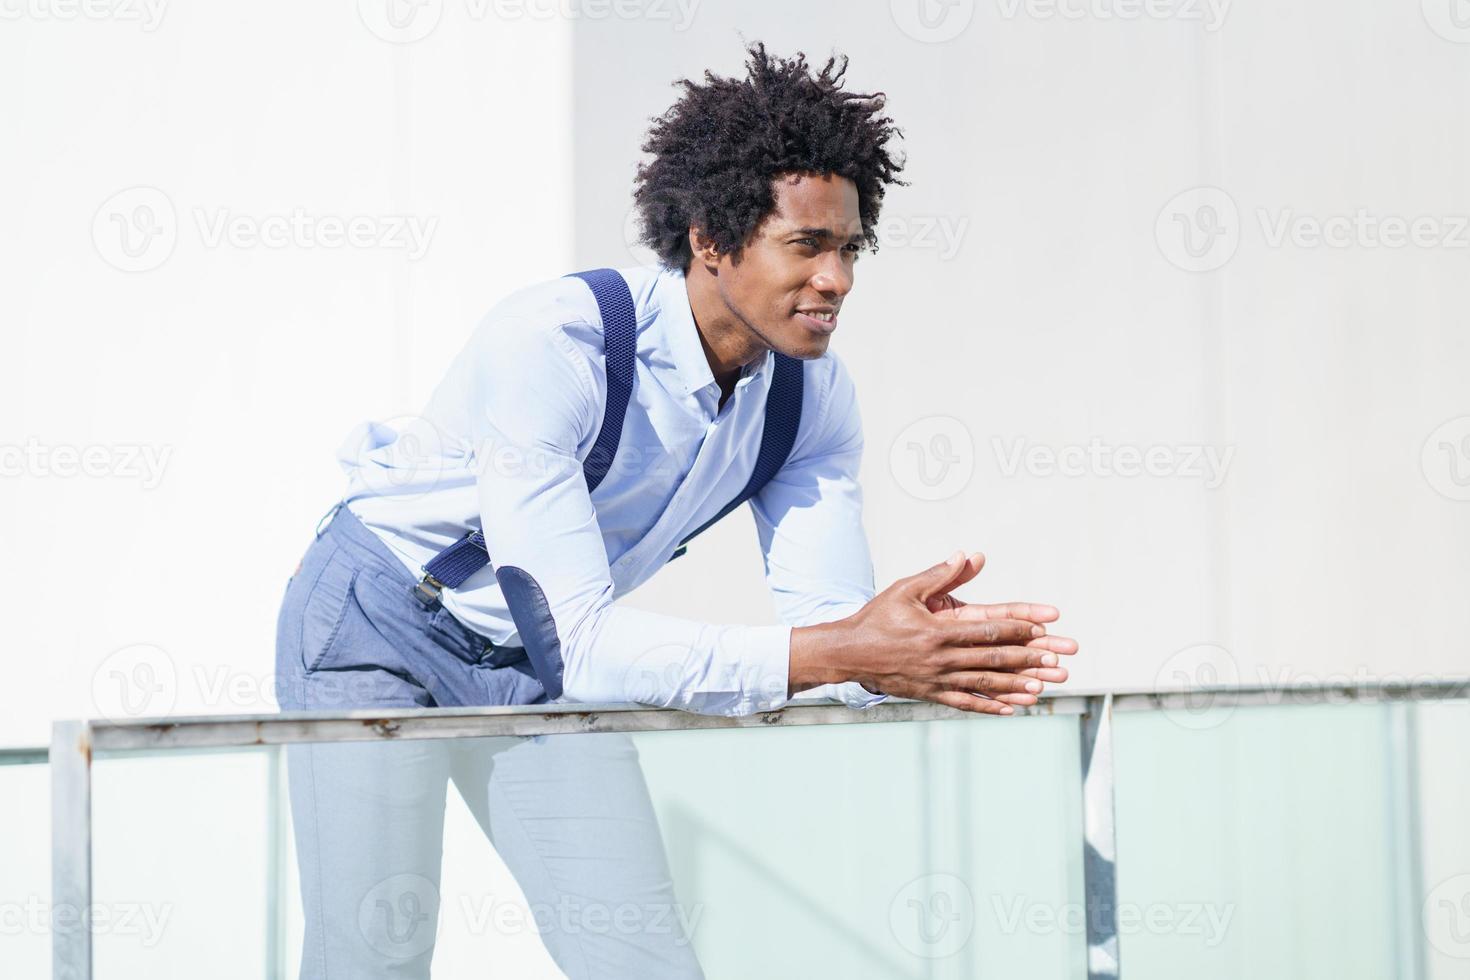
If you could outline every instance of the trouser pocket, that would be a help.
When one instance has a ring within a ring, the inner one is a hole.
[[[328,667],[343,637],[344,625],[354,603],[354,588],[360,569],[350,554],[334,544],[330,553],[322,564],[304,595],[301,616],[300,652],[303,669],[308,673]]]

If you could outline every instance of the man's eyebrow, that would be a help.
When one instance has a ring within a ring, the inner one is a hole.
[[[787,234],[797,234],[824,239],[834,239],[839,237],[838,233],[834,230],[826,228],[810,227],[791,229]],[[861,242],[865,240],[862,232],[857,232],[847,238],[848,242]]]

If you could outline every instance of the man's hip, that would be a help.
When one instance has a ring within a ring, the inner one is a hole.
[[[343,710],[361,707],[412,707],[529,704],[545,702],[545,694],[521,648],[499,648],[455,619],[440,603],[426,603],[413,595],[414,579],[383,542],[346,507],[339,505],[328,517],[287,585],[277,622],[277,700],[284,710]]]

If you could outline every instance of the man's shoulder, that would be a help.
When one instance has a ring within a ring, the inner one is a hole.
[[[835,351],[830,348],[818,357],[805,362],[804,380],[811,385],[824,401],[834,396],[841,400],[849,400],[855,398],[855,385],[851,374],[846,364]]]
[[[830,348],[818,357],[803,361],[802,421],[789,458],[793,462],[807,456],[849,448],[862,442],[862,427],[853,380],[843,360]]]
[[[475,331],[482,340],[493,340],[496,336],[512,332],[549,339],[557,335],[591,355],[601,355],[603,343],[600,307],[588,284],[573,272],[556,277],[538,280],[522,286],[507,294],[484,315]],[[639,317],[649,301],[661,270],[656,266],[629,266],[613,268],[627,283]]]
[[[598,305],[589,285],[578,273],[602,271],[594,268],[530,282],[505,295],[491,310],[525,314],[542,314],[555,321],[559,314],[568,318],[597,319]],[[605,267],[618,274],[627,284],[636,305],[640,305],[650,293],[663,271],[657,266]]]

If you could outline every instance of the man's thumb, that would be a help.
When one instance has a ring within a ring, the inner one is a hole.
[[[948,559],[914,576],[911,583],[914,595],[921,600],[945,591],[950,587],[965,566],[965,553],[961,550],[956,550]]]

